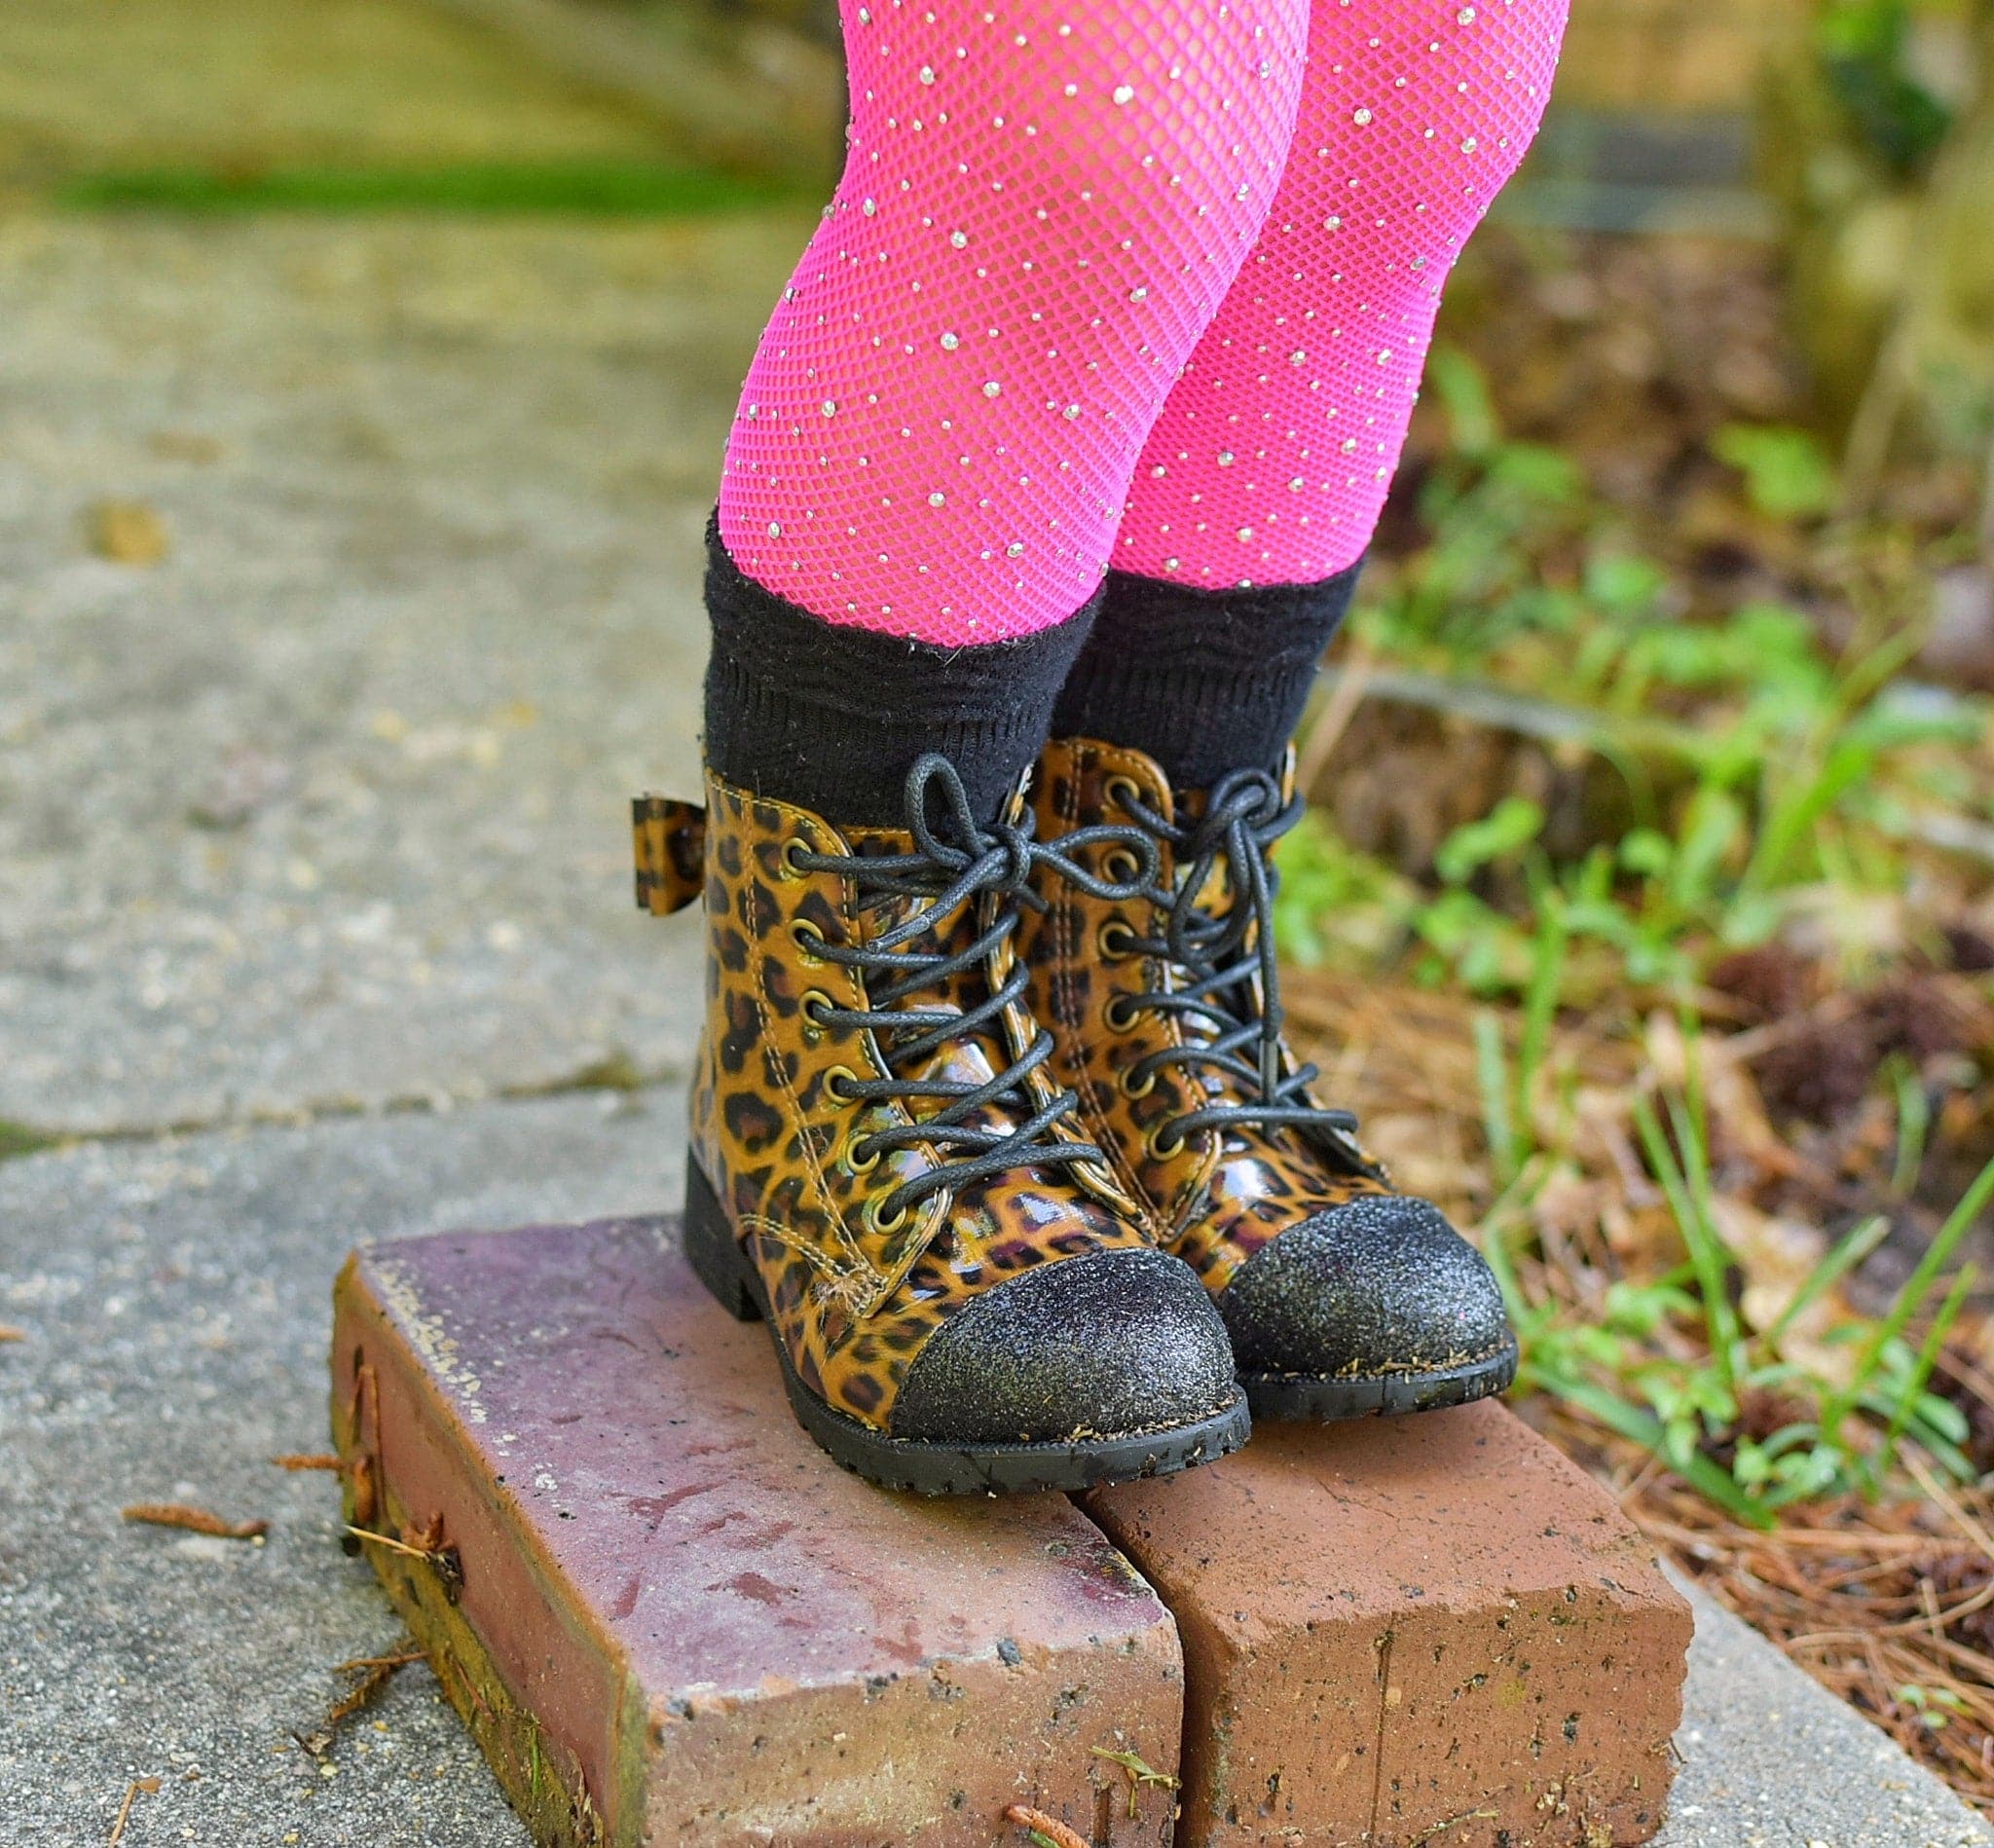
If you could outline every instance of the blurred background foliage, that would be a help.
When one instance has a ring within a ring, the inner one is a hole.
[[[1303,734],[1299,774],[1313,806],[1281,857],[1291,1025],[1401,1179],[1481,1228],[1526,1340],[1523,1410],[1610,1477],[1658,1543],[1984,1805],[1994,1810],[1994,0],[1577,0],[1558,93],[1535,154],[1455,277],[1408,458],[1353,620]],[[816,0],[26,0],[0,11],[0,207],[31,212],[793,213],[799,241],[836,166],[843,104],[832,14]]]

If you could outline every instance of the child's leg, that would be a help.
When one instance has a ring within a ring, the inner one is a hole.
[[[1301,115],[1281,185],[1259,241],[1149,435],[1119,532],[1107,604],[1060,711],[1061,731],[1111,737],[1164,756],[1178,780],[1200,784],[1237,763],[1272,761],[1292,727],[1377,521],[1404,439],[1445,277],[1465,240],[1533,137],[1554,73],[1568,0],[1314,0]]]
[[[1285,161],[1300,91],[1307,25],[1305,0],[844,0],[853,117],[845,175],[757,352],[727,453],[719,526],[740,570],[823,619],[941,644],[997,642],[1068,618],[1096,591],[1136,456],[1163,402],[1258,235]]]
[[[1152,836],[1162,870],[1138,905],[1067,898],[1025,950],[1037,1008],[1055,1035],[1055,1076],[1081,1099],[1079,1114],[1214,1296],[1256,1418],[1335,1419],[1459,1404],[1505,1388],[1518,1356],[1494,1272],[1432,1205],[1398,1195],[1354,1138],[1355,1120],[1316,1099],[1306,1066],[1282,1043],[1270,852],[1301,808],[1274,774],[1347,595],[1397,458],[1446,269],[1533,131],[1554,65],[1564,0],[1314,0],[1303,120],[1268,226],[1145,446],[1099,616],[1060,698],[1037,796],[1044,821],[1064,828],[1135,823]]]
[[[933,1493],[1082,1486],[1181,1468],[1236,1448],[1247,1426],[1223,1322],[1191,1273],[1153,1248],[1095,1148],[1067,1133],[1075,1100],[1044,1082],[1050,1039],[1024,1025],[1024,970],[1006,954],[1048,855],[1019,829],[990,836],[1004,795],[1042,750],[1054,698],[1085,634],[1133,463],[1157,411],[1256,237],[1291,133],[1306,35],[1306,0],[844,0],[854,110],[848,169],[757,352],[729,447],[707,580],[715,642],[706,703],[710,794],[702,869],[709,930],[708,1015],[693,1090],[686,1248],[722,1302],[771,1320],[797,1416],[839,1460],[876,1482]],[[692,822],[680,813],[679,861],[689,860]]]

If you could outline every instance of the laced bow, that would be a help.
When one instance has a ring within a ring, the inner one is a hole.
[[[1165,960],[1188,978],[1172,989],[1143,989],[1132,1000],[1137,1009],[1198,1020],[1211,1037],[1163,1049],[1133,1062],[1128,1079],[1138,1087],[1168,1066],[1221,1073],[1242,1096],[1237,1101],[1209,1102],[1171,1120],[1164,1132],[1180,1140],[1206,1128],[1291,1127],[1326,1139],[1347,1159],[1368,1166],[1353,1140],[1358,1119],[1349,1111],[1320,1107],[1307,1093],[1318,1071],[1313,1064],[1291,1066],[1281,1039],[1283,1020],[1274,931],[1274,903],[1278,881],[1269,857],[1274,843],[1300,820],[1301,795],[1284,796],[1279,779],[1262,769],[1231,771],[1213,786],[1202,813],[1187,824],[1174,823],[1126,788],[1119,799],[1142,830],[1175,849],[1175,889],[1155,885],[1146,894],[1163,927],[1159,935],[1129,934],[1128,953]],[[1214,869],[1224,867],[1228,900],[1216,912],[1200,903]]]
[[[1052,1053],[1054,1042],[1042,1028],[1022,1053],[979,1085],[908,1070],[950,1044],[976,1036],[987,1047],[1004,1044],[1002,1017],[1023,995],[1029,977],[1015,960],[999,982],[996,959],[1018,926],[1020,906],[1043,911],[1048,902],[1032,889],[1035,870],[1044,867],[1098,900],[1123,901],[1138,897],[1158,877],[1158,848],[1138,828],[1097,824],[1046,843],[1033,838],[1033,819],[979,826],[958,771],[940,754],[926,754],[910,768],[904,791],[911,852],[840,855],[793,852],[797,869],[848,877],[857,889],[856,913],[876,912],[910,904],[907,914],[865,941],[840,945],[810,932],[807,953],[859,974],[867,1007],[817,1006],[811,1016],[823,1027],[873,1033],[889,1075],[849,1081],[841,1095],[868,1103],[940,1106],[906,1124],[889,1124],[853,1142],[853,1158],[868,1164],[884,1152],[929,1144],[948,1158],[901,1182],[875,1203],[875,1218],[889,1228],[924,1197],[1024,1165],[1056,1166],[1107,1159],[1095,1144],[1052,1133],[1077,1102],[1069,1090],[1037,1103],[1026,1083]],[[1100,877],[1072,856],[1075,850],[1113,845],[1135,854],[1138,871],[1126,882]],[[979,915],[950,929],[952,913],[975,901]],[[992,1107],[1013,1122],[970,1121]],[[954,989],[961,1004],[936,1002]],[[990,977],[976,995],[978,971]],[[940,827],[929,818],[939,799]]]

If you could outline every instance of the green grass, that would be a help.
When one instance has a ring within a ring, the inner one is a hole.
[[[22,1125],[0,1118],[0,1161],[33,1154],[55,1146],[55,1139]]]
[[[1619,788],[1587,838],[1557,837],[1542,804],[1496,790],[1487,812],[1442,839],[1424,864],[1389,865],[1348,846],[1319,811],[1283,846],[1279,933],[1296,960],[1365,963],[1457,999],[1468,1018],[1486,1165],[1485,1244],[1523,1342],[1521,1381],[1648,1452],[1735,1520],[1769,1528],[1787,1507],[1829,1496],[1904,1494],[1907,1446],[1955,1482],[1974,1481],[1965,1416],[1932,1382],[1974,1283],[1962,1246],[1994,1199],[1994,1162],[1981,1166],[1889,1304],[1863,1315],[1837,1294],[1910,1198],[1937,1133],[1932,1075],[1902,1059],[1880,1064],[1872,1089],[1891,1100],[1898,1128],[1873,1210],[1847,1227],[1831,1198],[1812,1205],[1837,1232],[1768,1327],[1746,1322],[1726,1212],[1766,1181],[1737,1143],[1713,1136],[1705,1059],[1731,1019],[1705,1017],[1713,970],[1736,950],[1785,942],[1853,994],[1892,973],[1918,973],[1945,911],[1926,912],[1896,939],[1865,931],[1863,919],[1938,905],[1968,874],[1935,866],[1917,825],[1936,806],[1967,822],[1994,813],[1994,703],[1968,692],[1902,682],[1925,631],[1914,600],[1852,608],[1844,638],[1830,647],[1810,609],[1768,592],[1769,568],[1739,593],[1703,592],[1668,535],[1606,505],[1562,452],[1504,437],[1485,376],[1465,356],[1442,348],[1429,376],[1455,438],[1419,492],[1424,542],[1396,562],[1353,619],[1365,645],[1463,725],[1521,707],[1559,718],[1551,756],[1570,764],[1591,757]],[[1890,532],[1832,527],[1835,481],[1814,441],[1795,429],[1724,425],[1707,443],[1751,517],[1835,560],[1874,558],[1911,543]],[[1577,1181],[1606,1192],[1629,1218],[1658,1201],[1667,1223],[1617,1248],[1605,1226],[1544,1238],[1542,1204]],[[1582,1100],[1560,1026],[1643,1050],[1640,1081]],[[1841,1311],[1831,1333],[1801,1327],[1825,1298]],[[1649,1049],[1675,1038],[1684,1069],[1666,1076]]]
[[[240,171],[205,168],[159,168],[102,172],[62,181],[52,190],[52,203],[61,209],[80,211],[139,210],[209,215],[272,212],[350,213],[402,211],[464,214],[535,214],[639,218],[690,216],[747,209],[801,199],[794,183],[659,164],[583,163],[553,165],[461,165],[431,168],[285,167]]]

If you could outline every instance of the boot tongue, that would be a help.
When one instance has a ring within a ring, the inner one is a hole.
[[[986,1028],[949,1034],[938,1048],[909,1063],[894,1057],[888,1035],[881,1035],[882,1047],[898,1076],[912,1080],[939,1080],[975,1086],[985,1084],[1011,1060],[995,1032]],[[962,1012],[980,1003],[989,992],[989,977],[979,964],[920,985],[895,1005],[910,1010]],[[929,928],[903,941],[897,947],[903,953],[942,956],[968,944],[976,937],[982,899],[974,896]],[[928,905],[920,896],[898,895],[887,898],[871,896],[859,921],[867,939],[874,939],[905,923]],[[912,835],[906,830],[854,829],[843,831],[855,854],[872,856],[911,854],[914,850]],[[977,1115],[979,1121],[1002,1122],[1004,1114],[992,1105]],[[886,977],[873,978],[871,988],[884,987]],[[942,876],[938,869],[938,890]]]
[[[1237,1020],[1260,1023],[1264,1002],[1250,966],[1260,931],[1270,928],[1270,921],[1251,916],[1252,899],[1241,889],[1228,853],[1223,847],[1211,857],[1194,892],[1179,890],[1179,903],[1191,906],[1206,925],[1205,936],[1242,933],[1229,945],[1207,942],[1206,949],[1213,963],[1241,968],[1239,979],[1211,997]],[[1195,839],[1211,806],[1209,789],[1174,792],[1176,825]],[[1200,1088],[1214,1101],[1230,1099],[1239,1093],[1237,1080],[1203,1065],[1194,1067]],[[1186,1044],[1209,1044],[1223,1030],[1204,1015],[1187,1014],[1179,1017],[1179,1031]],[[1188,842],[1173,849],[1177,878],[1187,876],[1194,860]],[[1241,1053],[1251,1061],[1258,1055],[1250,1047]]]

